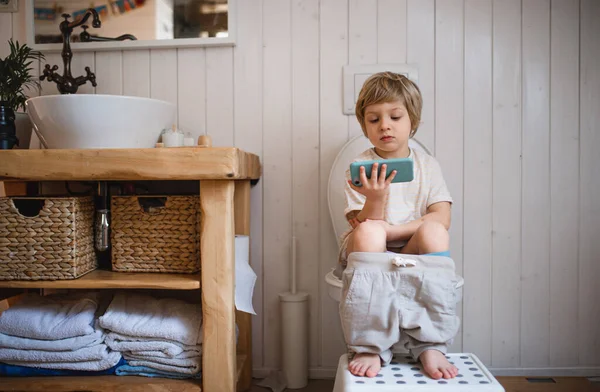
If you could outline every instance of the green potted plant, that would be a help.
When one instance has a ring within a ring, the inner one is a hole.
[[[26,45],[19,45],[18,40],[15,44],[12,39],[9,42],[10,52],[4,59],[0,59],[0,149],[12,149],[15,144],[19,146],[19,141],[17,137],[17,131],[24,136],[21,144],[23,148],[27,148],[29,139],[31,135],[31,127],[28,129],[18,129],[15,125],[16,112],[20,109],[25,111],[25,102],[28,98],[26,92],[32,88],[40,88],[40,84],[37,77],[32,74],[34,62],[43,59],[44,55],[40,52],[34,50]],[[24,113],[19,114],[24,120],[28,120]],[[23,128],[27,128],[26,124]]]

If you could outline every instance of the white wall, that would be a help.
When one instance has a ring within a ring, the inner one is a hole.
[[[149,96],[177,103],[179,126],[197,135],[209,132],[217,146],[233,145],[260,155],[265,174],[252,192],[252,263],[259,276],[254,302],[260,316],[254,318],[254,364],[257,376],[279,366],[279,293],[288,290],[290,239],[294,232],[299,241],[300,289],[310,292],[310,364],[312,376],[330,376],[344,347],[335,303],[327,297],[323,276],[334,266],[337,250],[326,203],[326,186],[330,167],[340,146],[361,131],[355,119],[342,115],[342,65],[410,62],[419,65],[419,82],[425,98],[424,121],[417,135],[439,157],[453,197],[452,253],[466,281],[461,309],[463,325],[453,349],[475,353],[499,374],[599,374],[600,358],[600,207],[596,201],[600,192],[600,29],[600,2],[593,0],[247,0],[239,1],[238,41],[236,48],[172,49],[75,53],[72,72],[79,74],[87,64],[97,71],[97,93]],[[0,57],[7,51],[6,38],[24,38],[24,15],[0,14]],[[56,94],[56,89],[45,82],[42,94]],[[61,65],[59,54],[51,54],[47,61]],[[88,84],[82,92],[95,92]]]

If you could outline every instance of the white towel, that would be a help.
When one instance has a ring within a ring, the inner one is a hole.
[[[196,345],[190,346],[174,341],[156,338],[148,338],[134,337],[111,332],[106,337],[106,343],[112,350],[124,352],[128,351],[131,352],[148,351],[158,353],[154,356],[160,356],[159,352],[163,354],[162,357],[175,357],[183,352],[196,352],[199,356],[201,352],[201,345]]]
[[[197,345],[201,340],[201,334],[202,314],[199,306],[175,299],[158,299],[148,296],[129,293],[119,292],[114,298],[104,315],[99,318],[100,325],[107,330],[121,334],[138,337],[155,338],[177,341],[186,345]]]
[[[136,358],[135,356],[125,355],[124,356],[130,366],[146,366],[151,368],[169,372],[172,372],[184,374],[197,374],[201,369],[201,357],[192,358],[179,360],[155,358],[151,360]]]
[[[70,362],[47,362],[43,361],[39,362],[31,361],[3,361],[9,364],[29,367],[49,369],[74,370],[83,371],[100,371],[108,369],[116,365],[121,359],[121,353],[110,351],[108,355],[101,359],[92,361]]]
[[[82,362],[99,360],[108,357],[110,353],[109,347],[104,344],[100,344],[91,347],[87,347],[72,351],[54,351],[32,350],[22,350],[16,349],[0,348],[0,361],[8,361],[55,362]]]
[[[94,331],[92,334],[71,338],[55,340],[44,340],[25,338],[7,335],[0,333],[0,348],[8,348],[26,350],[64,351],[71,351],[100,344],[104,342],[104,335],[102,331]]]
[[[53,340],[70,338],[92,334],[94,330],[92,325],[97,306],[96,295],[84,296],[78,296],[74,298],[52,297],[42,297],[36,294],[27,294],[23,299],[0,314],[0,333],[25,338],[44,340]]]

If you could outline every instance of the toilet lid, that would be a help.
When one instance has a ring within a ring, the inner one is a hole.
[[[328,202],[330,214],[336,237],[339,246],[341,235],[350,227],[344,215],[345,202],[344,189],[345,173],[353,159],[373,145],[368,140],[364,135],[359,135],[348,141],[342,148],[336,157],[330,172],[328,187]],[[410,147],[424,152],[428,154],[432,154],[424,145],[414,138],[409,140]]]

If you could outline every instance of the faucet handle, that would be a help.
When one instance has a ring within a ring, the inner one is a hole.
[[[71,16],[70,14],[64,13],[60,16],[66,19],[64,20],[67,21],[68,21],[68,20]]]
[[[91,72],[90,67],[85,67],[86,75],[87,73],[87,78],[91,83],[93,87],[97,87],[96,78],[95,73]]]

